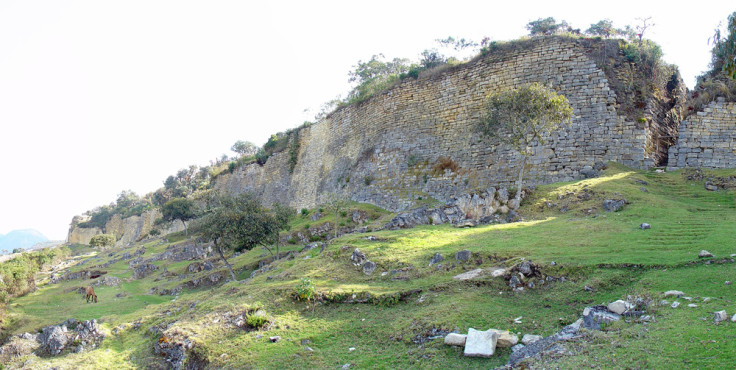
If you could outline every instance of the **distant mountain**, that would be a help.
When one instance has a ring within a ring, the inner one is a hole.
[[[26,229],[24,230],[14,230],[5,235],[0,235],[0,251],[9,252],[16,248],[28,248],[42,242],[50,240],[38,231],[33,229]]]

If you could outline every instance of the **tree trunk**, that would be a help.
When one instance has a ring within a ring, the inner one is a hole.
[[[218,252],[222,260],[225,264],[229,271],[233,280],[233,281],[237,281],[237,279],[234,273],[231,265],[229,264],[224,255],[221,248],[216,245],[215,244],[215,248]]]
[[[182,218],[181,222],[182,222],[185,229],[185,237],[188,237],[188,229],[185,221]]]
[[[519,172],[517,183],[517,190],[515,195],[515,199],[518,206],[520,206],[523,177],[526,163],[528,155],[524,154],[523,157]]]

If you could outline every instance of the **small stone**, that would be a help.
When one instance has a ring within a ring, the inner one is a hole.
[[[473,269],[475,270],[468,271],[464,273],[454,276],[453,279],[462,281],[471,279],[476,278],[482,275],[483,275],[483,269]]]
[[[431,266],[434,264],[436,264],[444,260],[444,257],[439,253],[435,253],[435,254],[431,259],[429,263],[429,266]]]
[[[495,331],[498,336],[496,344],[497,347],[505,348],[509,348],[519,343],[518,336],[509,332],[505,330],[489,329]]]
[[[731,322],[736,322],[736,315],[735,313],[731,319]]]
[[[676,301],[672,303],[671,308],[677,308],[680,304],[680,302]]]
[[[519,268],[519,272],[521,273],[525,276],[529,276],[531,275],[533,271],[532,269],[533,267],[530,261],[525,261],[520,264]]]
[[[668,290],[670,291],[666,291],[664,294],[665,297],[673,296],[678,297],[684,296],[684,294],[682,291],[674,290]]]
[[[703,303],[711,301],[711,298],[709,297],[704,297],[702,300],[702,302],[705,302]]]
[[[698,255],[699,258],[710,258],[714,257],[714,255],[706,250],[701,250]]]
[[[269,340],[273,343],[275,343],[282,339],[281,338],[280,336],[271,336],[273,337],[269,337]]]
[[[647,223],[641,223],[639,227],[641,227],[639,228],[643,230],[647,229],[650,229],[651,227],[651,225]]]
[[[515,288],[522,283],[516,275],[514,275],[510,278],[509,282],[509,286],[512,288]]]
[[[660,304],[661,306],[665,306],[669,305],[669,302],[667,300],[662,300],[661,302],[660,300]]]
[[[374,262],[370,261],[366,261],[362,266],[362,269],[365,275],[371,275],[374,271],[376,269],[376,265]]]
[[[616,212],[622,209],[626,203],[626,200],[620,199],[606,199],[603,203],[603,207],[606,211],[611,212]]]
[[[304,349],[309,352],[314,352],[314,351],[311,347],[307,346],[305,346]]]
[[[521,343],[524,345],[528,345],[537,341],[543,339],[543,337],[539,335],[526,334],[521,338]]]
[[[467,335],[455,333],[449,333],[444,339],[444,343],[447,345],[458,346],[465,346]]]
[[[522,322],[522,320],[523,316],[522,316],[515,318],[514,321],[515,324],[521,324]]]
[[[351,365],[349,362],[348,364],[344,364],[341,368],[342,370],[346,370],[350,368],[351,366]]]
[[[717,323],[728,320],[728,316],[725,310],[723,310],[714,313],[714,322]]]
[[[488,358],[492,357],[495,352],[498,336],[498,335],[494,330],[480,331],[470,328],[466,340],[464,351],[464,356],[471,357],[483,357]]]
[[[625,301],[621,300],[617,300],[617,301],[611,303],[607,306],[610,311],[620,315],[624,313],[630,309],[633,308],[631,304]]]
[[[355,351],[356,348],[355,347],[351,347],[347,350],[349,350],[349,352],[351,352]]]
[[[584,290],[590,292],[594,292],[594,289],[588,285],[585,285],[584,288]]]
[[[730,285],[733,283],[730,281],[725,281],[725,285]]]
[[[502,268],[497,268],[492,271],[491,276],[495,278],[498,277],[502,276],[506,273],[506,269]]]
[[[460,262],[462,262],[469,261],[471,256],[471,252],[468,250],[463,250],[455,253],[455,259]]]
[[[693,308],[695,308],[699,306],[696,304],[690,303],[692,304],[688,304],[688,307]]]

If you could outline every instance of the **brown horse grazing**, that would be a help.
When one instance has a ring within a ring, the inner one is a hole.
[[[97,303],[97,296],[94,291],[94,290],[91,286],[87,286],[89,287],[86,287],[86,298],[88,304],[91,301],[89,300],[93,300],[94,303]]]

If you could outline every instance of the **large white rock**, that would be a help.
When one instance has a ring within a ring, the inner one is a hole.
[[[498,335],[496,347],[508,348],[518,344],[519,340],[517,335],[513,334],[508,331],[504,330],[492,329],[488,329],[495,331]]]
[[[496,268],[492,271],[491,276],[494,277],[499,277],[503,276],[506,272],[506,269],[504,268]]]
[[[468,271],[464,273],[454,276],[453,279],[460,280],[467,280],[479,277],[484,273],[483,269],[473,269],[475,270]]]
[[[621,300],[617,300],[617,301],[609,303],[607,307],[610,311],[615,313],[621,315],[632,308],[633,308],[633,305],[625,301]]]
[[[523,345],[527,345],[535,342],[539,340],[543,339],[543,337],[539,335],[526,334],[522,337],[521,341]]]
[[[464,351],[464,356],[473,357],[483,357],[487,358],[492,357],[495,351],[498,335],[495,331],[491,330],[484,331],[480,331],[470,328],[466,339]]]
[[[715,323],[719,323],[719,322],[728,320],[728,316],[726,311],[724,310],[713,313],[715,314],[714,315],[714,319]]]
[[[674,290],[669,290],[664,293],[665,297],[673,296],[678,297],[684,296],[684,294],[682,291]]]
[[[698,257],[701,258],[709,258],[714,257],[714,255],[706,250],[701,250],[699,253]]]
[[[447,345],[460,346],[465,346],[467,335],[463,334],[453,333],[449,333],[444,339],[444,343]]]
[[[736,315],[735,313],[731,319],[731,322],[736,322]]]

